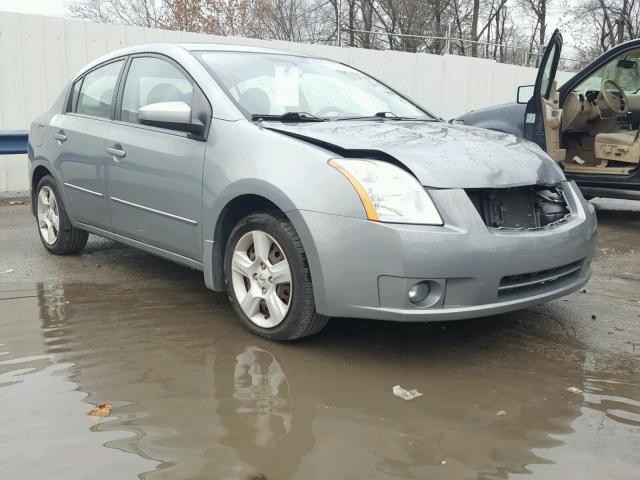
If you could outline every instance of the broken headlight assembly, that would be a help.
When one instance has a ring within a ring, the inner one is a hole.
[[[352,185],[359,197],[364,207],[368,219],[381,222],[438,225],[443,225],[442,219],[430,196],[416,178],[403,169],[382,160],[350,159],[330,159],[329,164],[343,174]]]

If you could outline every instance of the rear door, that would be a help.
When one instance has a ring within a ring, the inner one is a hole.
[[[120,88],[116,117],[108,134],[106,146],[108,175],[109,205],[114,232],[179,255],[198,261],[202,260],[202,177],[206,142],[182,131],[160,128],[141,124],[138,115],[139,108],[149,104],[163,102],[182,101],[194,108],[194,99],[204,98],[196,84],[178,64],[166,57],[152,54],[132,56]]]
[[[524,127],[525,138],[538,144],[543,150],[547,151],[547,139],[545,134],[544,109],[546,103],[553,100],[552,96],[555,92],[554,83],[562,48],[563,41],[562,36],[558,30],[555,30],[551,37],[543,55],[538,72],[532,98],[528,102],[525,112]]]
[[[63,113],[54,116],[51,120],[50,133],[53,137],[52,144],[55,151],[53,162],[63,185],[65,204],[72,218],[76,221],[109,230],[111,226],[106,196],[105,143],[112,119],[118,81],[125,63],[123,58],[99,66],[80,77],[73,85],[67,107]]]

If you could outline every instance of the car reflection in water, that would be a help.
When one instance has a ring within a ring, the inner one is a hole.
[[[287,379],[278,361],[270,352],[255,346],[250,346],[241,354],[236,356],[236,365],[234,371],[234,392],[233,397],[238,403],[236,413],[249,419],[256,431],[254,441],[257,446],[267,448],[274,448],[278,440],[289,434],[292,426],[292,399]]]
[[[2,373],[32,365],[33,369],[12,377],[16,383],[0,383],[0,397],[7,397],[24,383],[34,399],[22,411],[20,405],[11,410],[24,432],[40,424],[38,439],[28,438],[11,429],[0,434],[10,437],[14,449],[27,448],[45,455],[50,441],[70,434],[81,438],[71,453],[63,449],[52,462],[67,465],[67,476],[87,457],[97,466],[92,478],[114,478],[115,471],[155,478],[295,479],[392,478],[438,479],[507,478],[520,473],[543,479],[560,472],[568,478],[632,478],[638,467],[640,412],[638,404],[637,358],[593,354],[559,338],[542,339],[519,328],[513,319],[457,324],[444,331],[436,326],[371,323],[348,322],[335,325],[321,338],[298,345],[269,343],[242,331],[225,300],[201,289],[178,285],[171,289],[145,287],[144,293],[126,286],[40,285],[21,311],[12,312],[10,327],[2,326],[9,359],[18,356]],[[423,391],[422,398],[407,403],[391,394],[392,385],[398,384]],[[93,403],[110,402],[114,407],[110,416],[96,420],[85,416]],[[57,389],[41,374],[51,367],[72,387]],[[30,356],[45,355],[34,368]],[[33,312],[33,305],[39,309],[40,323]],[[569,386],[586,393],[567,392]]]

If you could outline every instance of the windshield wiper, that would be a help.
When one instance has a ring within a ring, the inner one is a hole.
[[[336,120],[342,121],[349,120],[374,120],[383,119],[401,121],[438,121],[435,119],[430,118],[408,117],[404,117],[398,116],[392,112],[382,111],[384,112],[378,112],[373,115],[369,116],[360,116],[337,118]]]
[[[326,120],[306,112],[287,112],[281,115],[261,114],[252,114],[251,118],[253,122],[254,121],[270,121],[293,122],[322,122],[326,121]]]

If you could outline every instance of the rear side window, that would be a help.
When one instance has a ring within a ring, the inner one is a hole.
[[[85,75],[80,87],[77,102],[72,99],[75,107],[74,111],[77,113],[102,118],[109,118],[111,113],[115,96],[114,94],[118,77],[124,61],[117,61],[96,69]]]
[[[169,62],[155,57],[139,57],[132,60],[126,79],[123,93],[120,120],[131,123],[139,123],[138,109],[149,104],[165,102],[185,102],[190,107],[194,89],[193,84],[179,69]]]

